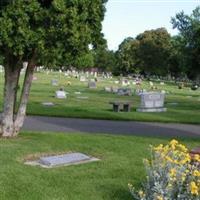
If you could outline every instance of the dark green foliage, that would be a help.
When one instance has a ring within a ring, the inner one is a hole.
[[[125,74],[142,72],[148,74],[166,75],[169,71],[168,60],[170,53],[171,44],[170,41],[171,37],[165,28],[160,28],[155,30],[145,31],[144,33],[140,34],[135,38],[127,38],[121,43],[117,52],[116,52],[118,63],[116,71],[119,75],[120,73]]]
[[[115,74],[118,75],[123,74],[125,75],[129,73],[133,73],[137,71],[139,66],[138,53],[139,44],[138,40],[137,40],[130,37],[128,38],[126,38],[119,46],[119,48],[117,52],[116,51],[116,56],[118,61],[117,65],[114,71]]]
[[[102,71],[114,71],[116,64],[116,60],[115,53],[112,51],[107,50],[109,49],[100,48],[98,49],[97,49],[93,52],[94,58],[94,66],[98,68]]]
[[[100,0],[81,0],[77,1],[73,0],[57,0],[51,1],[47,0],[33,0],[29,1],[23,0],[16,0],[9,4],[4,1],[3,8],[0,12],[1,15],[0,20],[0,27],[2,31],[0,33],[0,51],[1,55],[10,57],[13,56],[22,61],[31,58],[34,54],[36,57],[36,62],[40,64],[51,66],[65,64],[88,51],[88,45],[92,44],[96,46],[104,40],[101,31],[102,28],[101,23],[104,17],[105,8],[104,1]]]
[[[165,75],[168,73],[168,60],[170,53],[171,44],[170,43],[170,35],[165,28],[159,28],[159,29],[147,31],[137,36],[136,38],[139,42],[140,43],[138,53],[141,64],[142,70],[146,73],[150,74]]]
[[[191,15],[187,15],[183,12],[177,13],[176,17],[172,18],[172,23],[174,27],[175,28],[176,28],[180,31],[180,35],[184,38],[185,42],[185,46],[183,48],[183,56],[185,59],[183,64],[187,65],[187,70],[186,72],[190,78],[195,79],[195,78],[199,78],[200,74],[200,7],[197,7],[193,12]]]

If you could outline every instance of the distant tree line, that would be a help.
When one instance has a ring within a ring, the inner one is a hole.
[[[108,50],[105,40],[98,48],[92,50],[80,58],[76,64],[78,66],[85,65],[97,67],[103,71],[110,71],[117,75],[123,74],[124,75],[138,73],[148,76],[150,75],[165,76],[170,75],[176,78],[187,76],[189,79],[196,80],[200,80],[200,7],[197,7],[192,13],[191,15],[187,15],[181,12],[171,19],[172,27],[179,29],[179,34],[175,36],[170,35],[165,28],[161,28],[145,31],[134,38],[129,37],[123,40],[116,52]]]

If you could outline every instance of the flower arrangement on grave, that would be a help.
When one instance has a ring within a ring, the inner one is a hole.
[[[151,147],[151,154],[152,156],[150,160],[144,160],[145,165],[147,174],[147,178],[146,182],[143,187],[143,190],[136,191],[134,187],[129,183],[129,188],[134,198],[138,200],[200,200],[200,156],[197,154],[191,156],[188,149],[177,141],[173,139],[169,144],[165,145],[161,144],[156,147]]]

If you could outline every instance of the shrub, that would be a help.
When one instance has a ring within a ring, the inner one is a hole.
[[[169,144],[165,146],[161,144],[156,147],[151,147],[151,156],[152,156],[150,160],[143,160],[146,168],[147,178],[146,182],[143,187],[143,190],[136,191],[130,183],[129,186],[130,190],[134,198],[138,200],[200,200],[200,156],[196,154],[191,159],[188,149],[183,145],[179,143],[175,140],[172,140]]]

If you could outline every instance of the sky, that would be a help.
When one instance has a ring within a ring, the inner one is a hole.
[[[200,6],[200,0],[108,0],[106,7],[107,10],[105,14],[105,18],[103,22],[103,32],[108,42],[108,48],[111,50],[117,50],[119,44],[127,37],[135,37],[146,30],[157,29],[155,28],[165,27],[172,36],[178,33],[178,31],[172,28],[172,24],[170,23],[171,17],[174,17],[178,12],[183,11],[187,14],[191,14],[194,9],[198,6]]]

